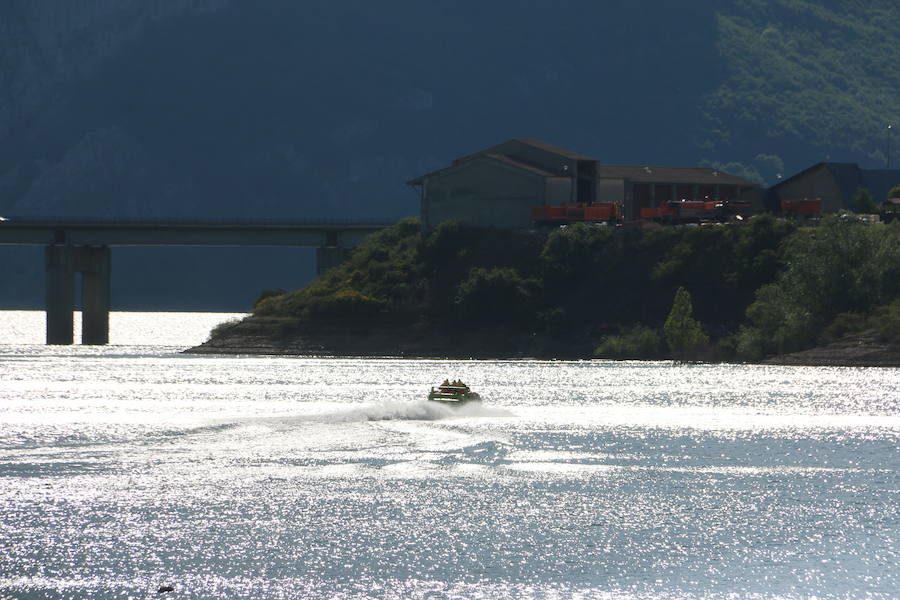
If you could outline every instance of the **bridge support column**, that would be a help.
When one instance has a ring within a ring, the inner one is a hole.
[[[73,343],[74,277],[74,247],[66,245],[55,245],[46,247],[45,256],[45,264],[47,284],[46,293],[46,344],[51,345],[68,345]]]
[[[338,247],[321,247],[317,249],[316,262],[316,272],[317,276],[321,276],[329,270],[337,266],[342,263],[349,253],[349,249]]]
[[[111,253],[108,245],[99,247],[86,247],[78,248],[77,270],[82,272],[82,344],[95,345],[103,345],[109,343],[109,326]]]
[[[82,344],[107,344],[109,339],[110,277],[111,253],[109,247],[77,247],[69,245],[54,245],[47,247],[45,252],[47,284],[46,311],[46,344],[51,345],[68,345],[73,343],[75,272],[82,272]]]

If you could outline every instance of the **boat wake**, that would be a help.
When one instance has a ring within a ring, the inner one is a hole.
[[[399,401],[386,401],[377,403],[356,405],[352,408],[307,414],[258,417],[219,421],[182,429],[166,429],[146,438],[144,443],[154,443],[160,440],[189,436],[198,436],[217,435],[226,433],[239,435],[261,427],[268,430],[281,431],[290,430],[296,427],[319,424],[332,425],[389,421],[435,421],[447,419],[492,418],[510,417],[514,414],[505,409],[485,406],[479,402],[469,403],[462,406],[451,406],[431,401],[424,400],[415,402]]]
[[[403,420],[435,420],[459,418],[494,417],[512,416],[510,412],[504,409],[490,408],[478,403],[471,403],[461,406],[451,406],[429,401],[405,402],[397,401],[368,405],[329,415],[319,415],[324,420],[330,420],[335,422],[374,421]]]

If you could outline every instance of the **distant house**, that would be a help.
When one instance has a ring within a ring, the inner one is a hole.
[[[820,162],[771,187],[767,195],[767,205],[770,210],[778,210],[784,200],[822,199],[822,213],[834,213],[841,209],[852,210],[852,199],[859,188],[866,188],[878,204],[885,201],[890,190],[900,183],[900,169],[862,169],[855,163]]]
[[[514,228],[531,226],[531,207],[578,203],[614,202],[621,206],[626,219],[638,219],[640,207],[652,207],[669,200],[720,199],[736,199],[744,193],[758,188],[756,183],[710,168],[692,168],[602,165],[597,160],[537,140],[514,139],[454,160],[448,167],[414,178],[407,184],[420,188],[422,224],[427,230],[446,220],[455,220],[468,225]]]

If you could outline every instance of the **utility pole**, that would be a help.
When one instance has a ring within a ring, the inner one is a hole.
[[[892,135],[892,124],[888,124],[887,127],[887,169],[891,169],[891,157]]]

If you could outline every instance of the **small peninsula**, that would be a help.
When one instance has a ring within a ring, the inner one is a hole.
[[[348,259],[299,291],[263,291],[248,318],[218,326],[204,344],[185,351],[191,353],[497,358],[585,359],[590,358],[767,362],[774,364],[875,366],[900,366],[900,223],[870,224],[828,216],[816,227],[802,227],[793,221],[762,214],[739,224],[688,227],[620,228],[583,224],[562,228],[515,230],[472,228],[448,221],[424,233],[418,220],[410,217],[369,237]]]

